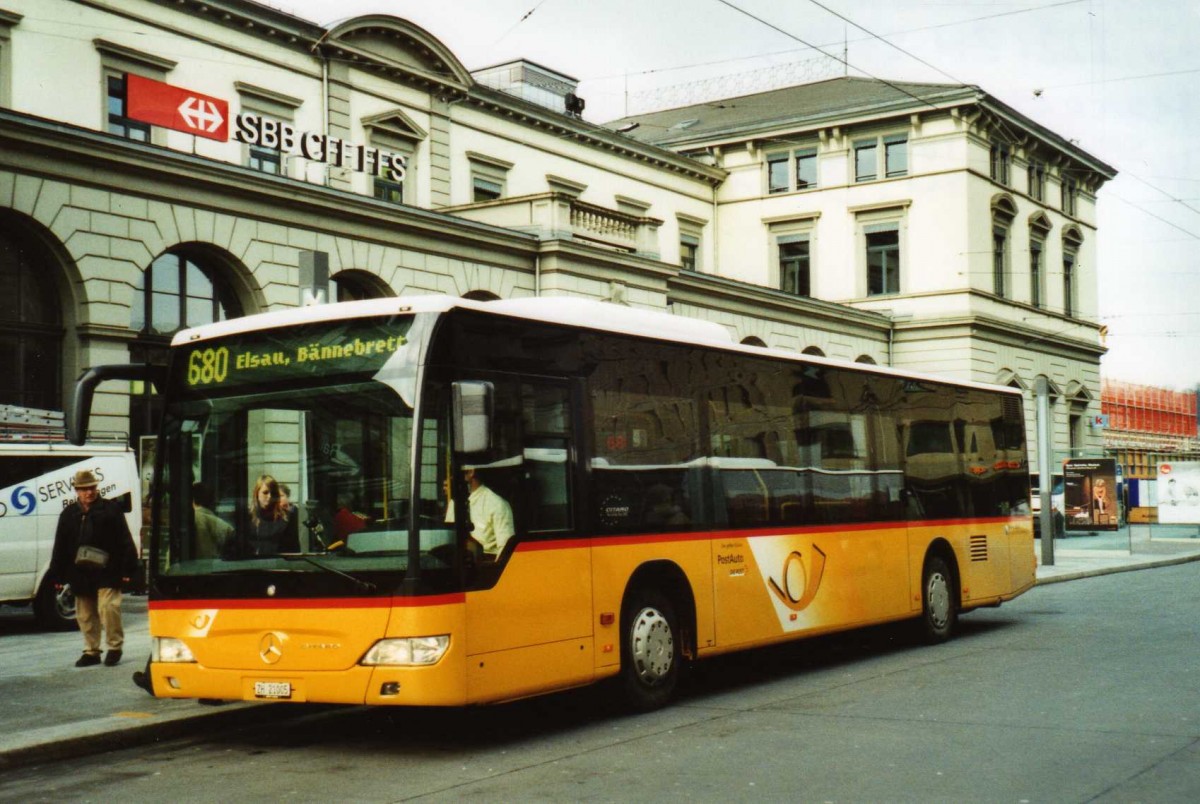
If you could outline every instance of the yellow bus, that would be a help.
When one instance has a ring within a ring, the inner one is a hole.
[[[934,642],[949,637],[960,613],[1009,600],[1033,586],[1035,566],[1021,395],[1012,389],[944,380],[737,344],[716,324],[578,299],[546,298],[481,302],[445,297],[412,297],[316,306],[219,322],[177,333],[169,369],[114,365],[89,370],[77,385],[73,437],[82,437],[94,387],[104,379],[141,377],[159,385],[165,408],[152,496],[149,606],[153,694],[163,697],[446,706],[499,702],[610,679],[634,708],[649,709],[669,701],[683,664],[732,651],[909,618]]]

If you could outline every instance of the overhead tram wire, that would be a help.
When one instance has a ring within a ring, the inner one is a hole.
[[[858,29],[869,36],[883,43],[923,65],[948,78],[958,84],[966,85],[967,83],[952,75],[933,64],[897,45],[882,36],[875,33],[835,10],[830,8],[818,0],[807,0],[812,4]]]
[[[499,37],[493,42],[493,47],[498,44],[511,34],[517,28],[534,14],[547,0],[540,0],[515,23]]]
[[[820,8],[933,70],[961,85],[967,85],[967,83],[916,55],[898,46],[817,0],[807,0],[812,4]],[[1128,173],[1130,177],[1161,194],[1192,212],[1200,214],[1200,210],[1134,174]],[[727,0],[717,0],[722,3],[797,41],[804,41],[773,24],[739,8]],[[1142,208],[1117,195],[1123,202],[1164,223],[1194,238],[1198,238],[1196,234]],[[848,67],[853,67],[847,60],[841,59],[809,44],[820,52],[843,63]],[[883,82],[889,86],[900,91],[904,90],[888,82]],[[924,99],[920,99],[910,93],[904,92],[909,96],[927,103]],[[861,72],[873,78],[869,73],[856,67]]]
[[[647,75],[712,66],[747,60],[787,55],[802,52],[801,48],[762,53],[745,56],[657,68],[635,72],[586,77],[580,80],[600,81],[633,76]],[[950,22],[890,32],[887,36],[898,36],[974,23],[999,18],[1049,10],[1090,1],[1091,0],[1063,0],[1059,2],[1033,8],[1027,8],[976,17]],[[857,39],[850,39],[849,43],[867,41],[869,36]],[[845,42],[823,44],[821,48],[844,44]],[[807,44],[804,49],[813,49]]]
[[[741,8],[729,0],[717,0],[717,2],[791,39],[800,43],[845,66],[894,90],[936,110],[938,106],[930,100],[921,97],[888,80],[884,79],[850,63],[847,59],[830,53],[818,46],[813,44],[761,17]]]

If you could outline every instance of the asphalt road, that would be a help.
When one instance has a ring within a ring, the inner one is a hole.
[[[942,647],[917,646],[902,629],[884,628],[720,659],[698,666],[675,706],[645,716],[616,713],[600,689],[475,710],[322,710],[305,717],[14,771],[0,778],[0,801],[397,801],[401,800],[564,801],[1031,801],[1200,801],[1200,699],[1194,677],[1200,670],[1200,562],[1037,587],[1010,605],[964,617],[960,637]]]

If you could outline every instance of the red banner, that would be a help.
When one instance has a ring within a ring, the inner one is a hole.
[[[228,141],[229,125],[228,101],[132,74],[127,74],[126,115],[131,119],[215,140]]]

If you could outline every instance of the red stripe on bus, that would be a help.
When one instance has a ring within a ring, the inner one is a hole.
[[[454,593],[442,595],[403,597],[353,598],[227,599],[163,600],[149,601],[149,610],[176,610],[209,609],[242,610],[388,608],[406,608],[456,604],[465,602],[465,593]]]
[[[882,530],[905,530],[911,528],[928,528],[1016,524],[1029,521],[1021,517],[990,517],[916,521],[851,523],[799,526],[779,526],[748,529],[674,533],[630,534],[609,536],[577,537],[520,542],[515,548],[515,552],[527,552],[605,547],[727,539],[835,533],[847,533]]]

